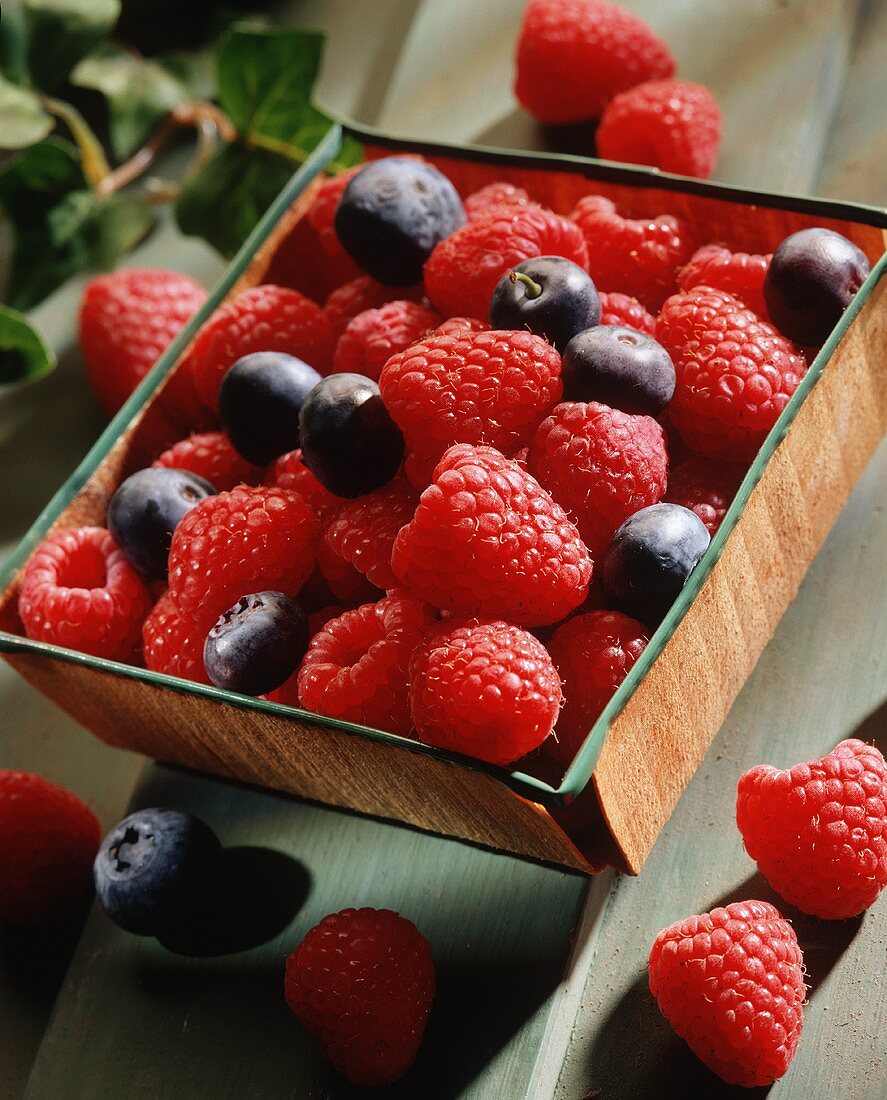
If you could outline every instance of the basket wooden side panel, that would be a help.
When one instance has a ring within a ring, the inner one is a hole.
[[[608,733],[593,779],[603,813],[629,869],[638,871],[752,669],[887,428],[887,278],[876,287],[798,413],[786,437],[772,457],[706,583],[664,649]]]

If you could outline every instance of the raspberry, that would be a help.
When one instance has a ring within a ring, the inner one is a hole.
[[[343,558],[325,539],[321,539],[317,555],[317,566],[324,581],[333,597],[351,606],[374,602],[384,594],[378,587],[374,585],[348,561]]]
[[[539,206],[530,205],[516,210],[499,210],[468,224],[437,244],[425,265],[425,288],[433,306],[444,316],[487,317],[491,295],[502,276],[521,261],[541,255],[565,257],[588,269],[588,251],[582,234],[572,222]]]
[[[433,611],[418,599],[397,595],[366,604],[331,621],[313,638],[298,675],[298,698],[301,706],[316,713],[407,736],[411,730],[408,669],[410,657],[425,630],[433,620]]]
[[[469,195],[464,201],[463,205],[467,221],[472,221],[505,210],[513,211],[532,204],[530,196],[524,189],[503,181],[490,183]]]
[[[295,290],[319,304],[323,303],[330,294],[343,284],[358,277],[361,273],[357,265],[344,251],[334,252],[325,248],[320,236],[305,215],[299,218],[277,246],[264,274],[262,282]]]
[[[340,251],[346,255],[335,231],[335,216],[342,196],[349,181],[359,170],[361,166],[358,165],[325,179],[318,189],[311,205],[305,215],[318,235],[325,250],[331,254],[336,254]]]
[[[740,464],[721,462],[695,455],[679,465],[670,472],[665,500],[690,509],[702,520],[712,537],[716,534],[746,472],[746,467]]]
[[[402,300],[419,301],[422,296],[422,287],[402,288],[387,286],[377,282],[369,276],[363,275],[335,289],[328,297],[324,306],[324,311],[330,324],[334,338],[338,339],[344,332],[350,322],[360,314],[368,310],[380,308],[389,302]]]
[[[342,605],[338,604],[328,604],[309,615],[308,619],[309,627],[309,632],[312,637],[325,627],[332,620],[339,617],[349,609]]]
[[[565,703],[558,720],[554,736],[547,744],[548,753],[564,765],[571,763],[592,727],[644,649],[649,639],[646,629],[641,623],[618,612],[590,611],[575,617],[558,627],[547,646],[551,658],[564,684]]]
[[[22,926],[44,925],[71,914],[86,897],[92,878],[92,866],[101,838],[99,821],[89,807],[69,791],[37,775],[9,770],[0,770],[0,911],[0,919]]]
[[[452,443],[486,443],[508,455],[527,445],[538,422],[562,397],[560,354],[544,340],[527,332],[486,332],[428,337],[388,360],[380,378],[380,391],[389,413],[403,433],[407,449],[411,451],[410,477],[425,475],[426,484],[439,458]]]
[[[585,600],[593,565],[577,531],[564,512],[522,467],[490,447],[460,445],[448,450],[436,468],[434,483],[422,494],[415,516],[397,535],[392,556],[392,570],[403,584],[435,606],[464,615],[503,619],[526,626],[556,623]]]
[[[471,620],[460,622],[451,620],[430,631],[415,651],[410,665],[412,717],[419,739],[431,745],[457,751],[494,764],[507,764],[538,747],[550,735],[558,716],[561,699],[561,681],[543,645],[527,631],[504,622]]]
[[[676,371],[676,389],[668,411],[672,422],[690,449],[712,457],[742,460],[752,459],[800,382],[806,369],[805,361],[790,342],[725,291],[702,286],[667,299],[657,321],[656,339],[670,352]]]
[[[668,78],[674,73],[675,63],[668,47],[641,18],[617,5],[601,0],[572,0],[567,5],[560,0],[530,0],[525,12],[517,48],[515,93],[522,106],[543,123],[566,123],[598,118],[606,105],[615,95],[644,81]]]
[[[647,309],[655,312],[675,287],[675,269],[689,260],[693,247],[689,229],[681,219],[671,215],[661,215],[655,218],[632,219],[621,214],[612,201],[601,196],[591,195],[581,199],[570,216],[581,229],[586,241],[589,256],[588,269],[599,290],[620,292],[636,297]]]
[[[656,321],[654,316],[650,314],[638,300],[632,296],[616,292],[604,293],[600,293],[601,309],[600,325],[608,325],[627,326],[647,335],[654,336]]]
[[[132,658],[140,637],[142,623],[152,606],[150,591],[105,528],[79,527],[49,536],[39,545],[25,567],[18,608],[28,638],[113,660],[127,661]]]
[[[186,470],[206,479],[219,491],[229,490],[242,483],[254,485],[261,481],[263,470],[247,461],[239,455],[224,432],[216,431],[190,435],[187,439],[181,440],[158,456],[152,466]]]
[[[217,408],[219,386],[228,368],[237,360],[250,353],[260,351],[282,351],[299,357],[323,374],[329,368],[333,349],[333,339],[328,319],[318,305],[297,291],[274,285],[261,285],[242,292],[219,308],[200,330],[188,354],[186,366],[191,373],[199,396],[209,407]]]
[[[847,739],[824,757],[783,771],[767,765],[756,766],[739,777],[736,819],[747,851],[775,891],[789,903],[814,916],[835,920],[855,916],[869,908],[887,883],[887,765],[879,749],[856,739]]]
[[[333,362],[333,373],[356,373],[377,380],[387,360],[396,353],[405,349],[437,326],[441,319],[436,313],[415,302],[394,300],[377,309],[366,310],[351,320],[336,345]]]
[[[303,463],[301,448],[278,457],[267,469],[265,476],[265,484],[297,492],[312,508],[321,517],[344,502],[344,498],[337,497],[323,486]]]
[[[187,275],[168,270],[131,268],[99,276],[88,282],[82,301],[79,320],[79,339],[89,381],[104,411],[110,416],[118,410],[172,341],[205,301],[207,291]]]
[[[769,1085],[785,1074],[795,1054],[803,1026],[803,1003],[806,991],[803,975],[803,959],[794,930],[771,904],[750,899],[679,921],[658,933],[649,956],[649,986],[664,1016],[700,1059],[727,1083],[751,1087]]]
[[[324,917],[286,959],[285,998],[290,1009],[317,1040],[332,1065],[357,1086],[379,1086],[396,1081],[405,1074],[414,1062],[435,995],[435,973],[430,946],[412,922],[389,910],[349,909]]]
[[[398,478],[381,489],[346,504],[335,513],[326,527],[323,540],[337,555],[353,566],[375,586],[382,589],[394,588],[397,582],[391,567],[391,555],[395,539],[399,531],[414,515],[418,502],[418,492],[403,478]]]
[[[451,317],[441,323],[430,335],[436,336],[447,335],[458,336],[488,331],[492,328],[486,321],[467,317]]]
[[[154,671],[200,683],[210,683],[205,669],[203,656],[206,637],[214,621],[212,615],[199,619],[182,613],[173,594],[168,591],[161,596],[144,622],[142,632],[144,661],[147,667]]]
[[[245,594],[266,590],[279,591],[295,597],[312,571],[320,529],[320,520],[299,494],[278,488],[242,486],[201,501],[182,519],[174,533],[169,556],[169,585],[181,610],[198,618],[217,617]]]
[[[531,444],[529,460],[530,471],[574,520],[584,541],[595,558],[601,553],[615,530],[632,514],[659,501],[666,490],[668,461],[665,436],[661,426],[653,417],[629,414],[599,403],[568,402],[557,406],[549,417],[541,423]]]
[[[764,280],[773,254],[760,255],[738,252],[734,254],[722,245],[708,244],[697,250],[679,273],[678,282],[681,290],[687,291],[701,284],[727,292],[737,298],[760,318],[769,319],[763,292]]]
[[[664,171],[707,179],[712,173],[716,164],[722,128],[721,113],[711,92],[703,85],[674,80],[655,80],[639,84],[617,95],[606,108],[596,133],[597,152],[600,157],[617,161],[652,165]]]

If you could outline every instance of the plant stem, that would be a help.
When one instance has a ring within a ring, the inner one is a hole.
[[[47,110],[65,123],[80,150],[83,174],[88,184],[94,190],[98,190],[111,171],[101,143],[82,115],[71,104],[44,95],[41,102]]]
[[[525,294],[527,298],[534,299],[540,296],[543,291],[543,287],[528,275],[522,272],[512,271],[509,276],[511,282],[516,284],[519,280],[525,287]]]

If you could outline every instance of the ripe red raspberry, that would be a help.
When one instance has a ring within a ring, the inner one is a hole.
[[[339,617],[349,609],[342,605],[338,604],[329,604],[308,615],[309,631],[311,638],[325,627],[331,621]]]
[[[562,681],[565,701],[553,737],[546,745],[549,754],[565,765],[571,763],[592,727],[643,651],[649,639],[646,628],[635,620],[618,612],[595,610],[574,617],[557,628],[547,646],[549,653]]]
[[[152,607],[151,592],[115,543],[108,530],[98,527],[81,527],[50,535],[38,547],[25,567],[18,608],[28,638],[113,660],[129,661],[140,639],[142,622]]]
[[[383,596],[384,592],[371,582],[348,561],[343,558],[331,545],[322,538],[317,551],[317,567],[332,596],[352,607],[361,604],[374,602]]]
[[[770,903],[752,900],[736,903],[679,921],[658,933],[649,956],[649,986],[664,1016],[700,1059],[726,1083],[752,1087],[769,1085],[785,1074],[795,1054],[803,1026],[803,1004],[806,992],[803,974],[803,959],[793,928]]]
[[[560,354],[542,338],[526,332],[491,331],[450,336],[431,336],[389,359],[379,380],[382,397],[391,416],[403,433],[410,456],[410,476],[428,481],[440,457],[452,443],[486,443],[509,456],[528,443],[537,424],[562,397]]]
[[[642,19],[618,5],[601,0],[531,0],[525,11],[517,49],[517,74],[515,93],[522,106],[544,123],[566,123],[598,118],[606,105],[615,95],[644,81],[670,77],[676,67],[669,48]]]
[[[786,771],[763,764],[744,773],[738,783],[737,822],[747,851],[775,891],[788,902],[807,913],[826,919],[841,919],[855,916],[871,906],[887,883],[887,765],[879,749],[856,739],[845,740],[822,759],[800,764]]]
[[[224,433],[218,431],[190,435],[159,455],[152,465],[156,467],[164,467],[187,470],[207,480],[219,491],[229,490],[240,484],[256,485],[262,478],[262,470],[240,456]]]
[[[608,292],[616,291],[633,296],[654,313],[675,287],[677,268],[688,261],[694,249],[689,228],[682,220],[672,215],[635,219],[622,215],[612,201],[601,196],[591,195],[581,199],[570,216],[581,229],[586,241],[589,256],[588,269],[598,289]]]
[[[362,606],[331,621],[313,638],[298,675],[298,694],[301,707],[320,714],[407,736],[411,728],[409,704],[409,660],[424,631],[435,620],[432,609],[417,599],[396,594]]]
[[[601,308],[600,325],[614,325],[627,326],[650,336],[654,336],[656,320],[637,299],[631,296],[617,292],[600,292]]]
[[[469,755],[494,764],[507,764],[538,747],[549,736],[557,720],[561,698],[561,681],[544,647],[530,632],[505,622],[451,619],[428,633],[414,653],[410,668],[412,717],[419,739],[429,744]]]
[[[531,473],[573,519],[593,557],[598,557],[617,528],[632,514],[659,501],[666,491],[668,459],[665,435],[661,426],[653,417],[629,414],[599,403],[566,402],[560,405],[540,425],[530,446],[529,466]]]
[[[266,485],[273,486],[299,493],[318,515],[322,517],[331,510],[341,505],[345,500],[333,494],[323,486],[303,463],[301,448],[278,457],[267,469],[264,480]]]
[[[447,451],[436,468],[434,483],[422,494],[414,519],[396,536],[391,565],[396,577],[411,590],[434,606],[464,615],[506,620],[526,626],[551,624],[563,618],[583,602],[591,579],[592,563],[575,527],[556,503],[522,467],[488,446],[458,445]]]
[[[172,341],[205,301],[207,291],[190,277],[174,271],[132,268],[98,276],[87,284],[81,306],[79,321],[79,341],[89,381],[104,411],[110,416],[118,410]]]
[[[463,204],[467,221],[472,221],[503,210],[513,211],[531,204],[530,195],[523,188],[501,181],[491,183],[468,195]]]
[[[394,300],[377,309],[366,310],[350,321],[336,345],[333,362],[333,373],[355,373],[377,380],[387,360],[396,353],[403,350],[437,327],[441,319],[435,312],[415,302]]]
[[[391,555],[395,539],[400,529],[413,518],[420,495],[403,477],[398,477],[386,486],[346,504],[334,513],[324,531],[323,542],[341,558],[352,565],[376,587],[385,590],[396,587],[397,581],[391,567]]]
[[[186,362],[200,397],[209,407],[217,408],[219,386],[229,367],[242,356],[256,351],[281,351],[297,356],[323,374],[329,369],[333,348],[333,337],[327,317],[318,305],[297,291],[274,285],[261,285],[242,292],[219,308],[202,327],[189,352]]]
[[[651,165],[667,172],[702,178],[710,177],[716,164],[722,128],[721,113],[711,92],[703,85],[674,80],[654,80],[642,83],[616,96],[606,108],[596,133],[597,152],[600,157],[611,160]]]
[[[459,316],[487,318],[491,295],[502,276],[518,262],[541,255],[562,256],[584,268],[588,268],[588,250],[582,233],[574,223],[535,204],[523,208],[501,210],[467,224],[437,244],[425,264],[425,288],[432,305],[445,317]]]
[[[358,165],[325,179],[320,185],[306,214],[307,218],[317,233],[325,250],[334,253],[343,248],[335,231],[335,218],[341,198],[349,182],[362,166]]]
[[[807,365],[793,344],[726,292],[702,286],[667,299],[657,320],[656,338],[670,353],[676,369],[676,389],[669,407],[669,417],[691,450],[710,456],[745,461],[753,457],[801,381]]]
[[[217,617],[245,594],[271,589],[295,597],[313,569],[321,521],[299,494],[279,488],[242,486],[201,501],[185,515],[173,534],[169,557],[169,586],[181,610],[197,618]]]
[[[335,289],[328,297],[324,306],[324,311],[330,324],[334,338],[338,339],[353,319],[367,310],[380,308],[389,302],[403,300],[420,301],[422,297],[422,287],[402,288],[387,286],[377,282],[368,275],[363,275]]]
[[[36,926],[50,923],[73,913],[87,895],[92,879],[92,866],[101,838],[100,825],[93,811],[71,792],[37,775],[9,770],[0,771],[0,919],[17,925]]]
[[[318,233],[307,216],[299,218],[278,244],[264,273],[263,282],[295,290],[321,305],[332,292],[343,284],[358,277],[362,273],[357,265],[342,249],[334,253],[325,248]]]
[[[324,917],[286,959],[285,995],[289,1008],[316,1039],[332,1065],[356,1086],[380,1086],[396,1081],[408,1071],[415,1059],[435,995],[435,974],[430,946],[412,922],[389,910],[349,909]]]
[[[486,321],[467,317],[451,317],[439,324],[431,335],[436,336],[447,335],[458,336],[488,331],[492,328]]]
[[[692,510],[702,521],[713,538],[717,531],[738,489],[746,470],[745,465],[707,459],[700,456],[693,456],[670,471],[665,501],[678,504]]]
[[[215,620],[210,614],[200,619],[182,613],[172,593],[168,591],[161,596],[144,622],[142,630],[143,654],[147,669],[200,683],[210,683],[204,665],[204,647],[207,634]]]
[[[680,289],[686,291],[700,285],[706,285],[726,292],[737,298],[760,318],[769,319],[763,293],[763,283],[773,254],[751,254],[740,252],[733,253],[719,244],[708,244],[697,250],[686,265],[679,271],[678,280]]]

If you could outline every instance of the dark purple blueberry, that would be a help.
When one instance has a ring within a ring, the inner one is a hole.
[[[175,926],[178,919],[191,910],[214,881],[221,864],[221,846],[214,832],[202,821],[187,813],[165,808],[150,808],[133,813],[122,821],[104,838],[94,862],[94,882],[98,900],[111,920],[127,931],[139,935],[156,936]]]
[[[244,596],[218,619],[207,635],[204,650],[204,662],[207,675],[215,686],[253,696],[265,695],[281,686],[297,669],[307,649],[310,638],[306,615],[297,601],[278,591],[265,591]]]
[[[602,579],[609,606],[655,628],[665,616],[710,543],[709,531],[695,513],[680,505],[661,503],[640,510],[625,521],[617,530],[606,547],[602,562]]]
[[[300,438],[303,463],[329,491],[340,497],[355,498],[387,484],[398,470],[404,455],[403,437],[384,406],[377,383],[363,376],[351,373],[340,373],[324,378],[311,392],[303,405],[300,416]]]
[[[436,244],[464,224],[465,216],[459,196],[450,181],[433,165],[403,157],[389,157],[368,163],[348,182],[337,209],[334,226],[341,243],[361,268],[378,281],[387,285],[409,286],[421,281],[425,262]]]
[[[600,325],[579,333],[569,343],[563,353],[562,372],[565,400],[587,402],[596,401],[630,413],[657,415],[667,406],[673,395],[675,386],[675,368],[669,353],[652,337],[627,326]]]
[[[144,469],[130,476],[116,490],[109,503],[107,517],[108,527],[115,541],[131,564],[145,579],[163,579],[167,577],[168,557],[172,535],[183,516],[200,501],[216,493],[216,489],[206,480],[188,471],[170,468],[159,467]]]
[[[825,341],[870,272],[870,263],[862,250],[841,234],[822,227],[815,227],[799,231],[785,238],[776,249],[764,281],[764,295],[768,311],[774,324],[785,336],[799,344],[810,347],[818,347]]]
[[[592,279],[584,269],[566,258],[545,256],[523,261],[502,277],[492,294],[489,311],[489,321],[494,330],[527,330],[545,338],[561,352],[576,334],[600,323],[601,303]]]
[[[235,361],[224,375],[219,392],[219,408],[222,424],[236,450],[246,459],[256,465],[265,466],[281,455],[299,447],[299,414],[305,398],[321,379],[321,375],[302,360],[281,352],[269,351],[249,354]]]

